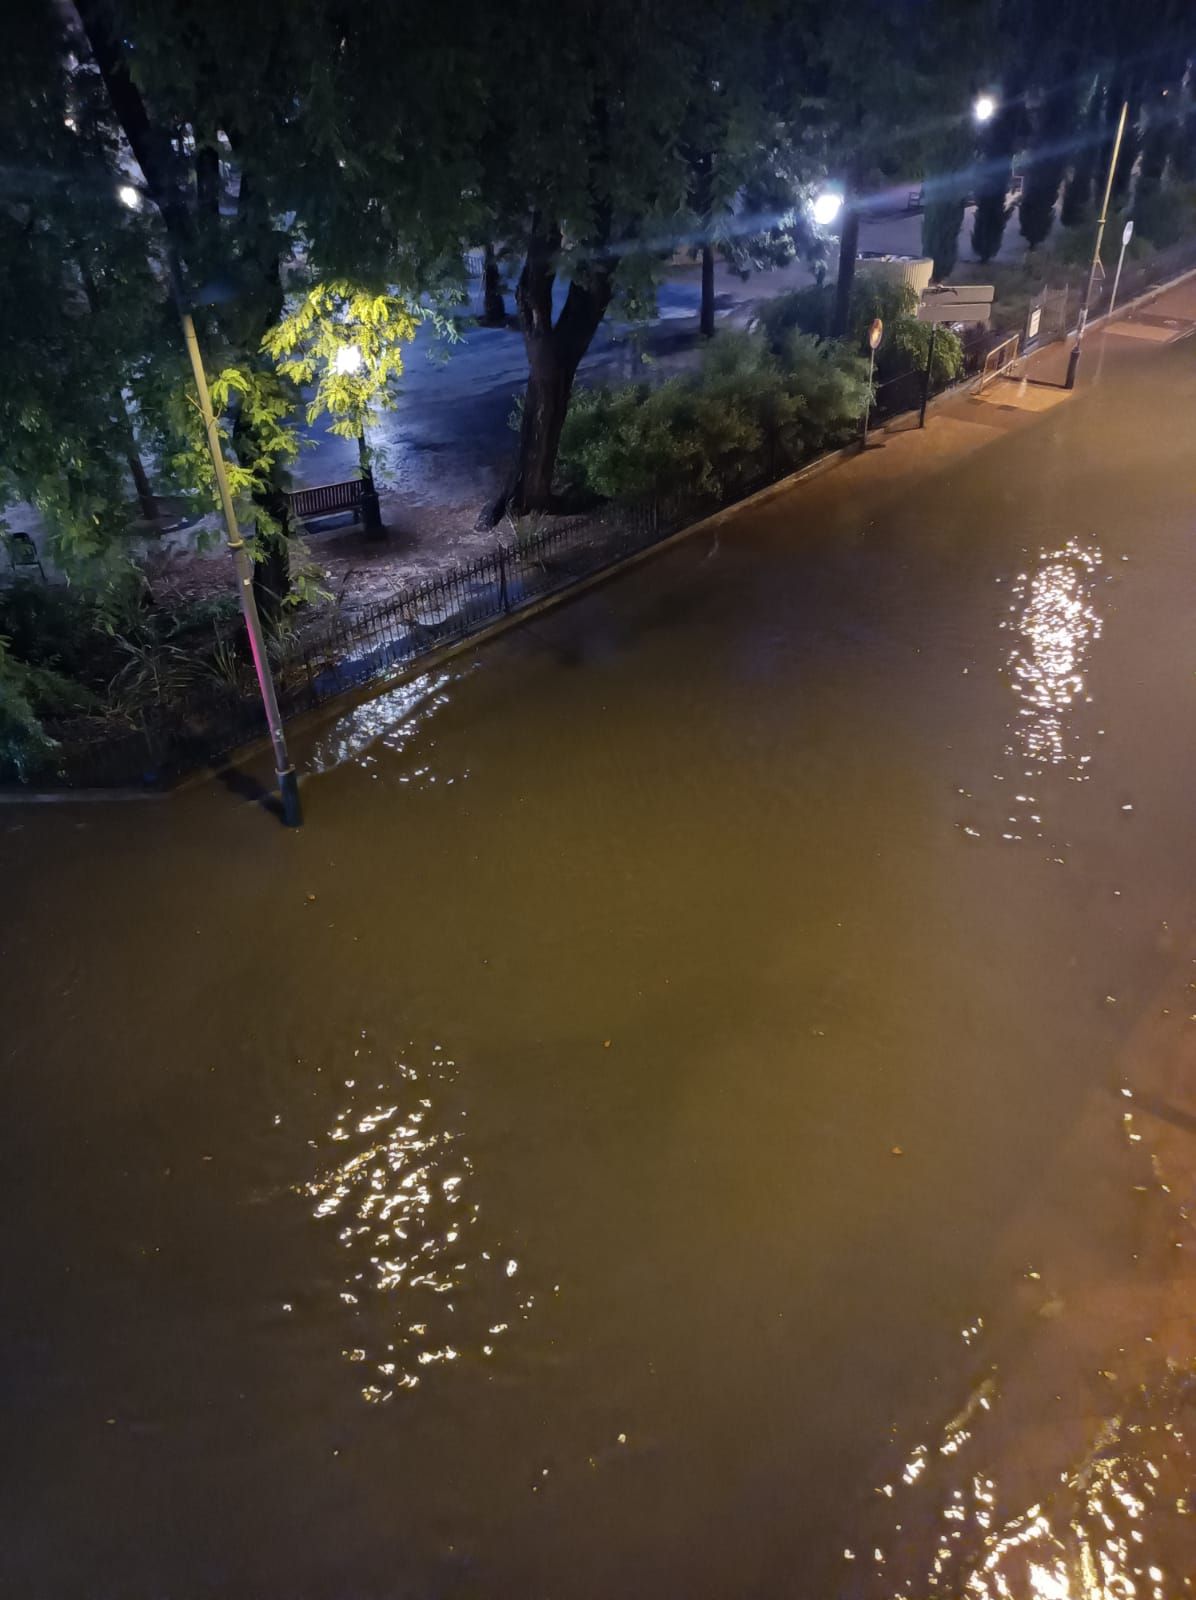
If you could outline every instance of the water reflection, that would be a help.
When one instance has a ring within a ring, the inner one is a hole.
[[[1008,752],[1041,764],[1064,763],[1080,734],[1067,724],[1070,709],[1083,694],[1086,659],[1093,643],[1100,637],[1102,622],[1094,604],[1095,576],[1102,562],[1099,547],[1072,539],[1061,549],[1042,553],[1036,571],[1019,573],[1013,592],[1015,619],[1001,626],[1014,628],[1018,636],[1007,660],[1013,689],[1020,703],[1017,720],[1011,725],[1016,747]],[[1086,765],[1091,757],[1078,756],[1079,765]],[[1034,798],[1018,796],[1031,804]]]
[[[1100,1429],[1088,1454],[1060,1476],[1048,1497],[1013,1514],[999,1513],[1000,1485],[990,1476],[960,1463],[962,1476],[951,1475],[951,1458],[967,1443],[970,1432],[951,1424],[936,1443],[912,1450],[897,1488],[893,1527],[872,1552],[871,1572],[853,1592],[893,1600],[939,1595],[965,1600],[1165,1600],[1196,1591],[1196,1511],[1191,1440],[1196,1437],[1196,1372],[1170,1366],[1151,1384],[1138,1388]],[[864,1554],[845,1551],[857,1571]],[[893,1501],[893,1487],[884,1485],[880,1492]]]
[[[389,1402],[399,1390],[416,1388],[429,1371],[464,1360],[490,1358],[513,1323],[529,1316],[535,1298],[518,1287],[518,1262],[485,1238],[479,1226],[480,1207],[469,1195],[474,1166],[467,1147],[464,1109],[449,1117],[437,1111],[437,1090],[457,1079],[456,1064],[435,1046],[433,1064],[421,1073],[402,1061],[389,1063],[380,1082],[369,1045],[355,1052],[355,1073],[344,1080],[344,1101],[326,1135],[328,1160],[302,1190],[314,1203],[314,1218],[334,1225],[345,1255],[344,1278],[336,1293],[351,1323],[342,1355],[362,1368],[361,1395],[368,1402]]]
[[[442,671],[426,673],[349,709],[315,740],[309,760],[311,768],[320,773],[351,762],[367,770],[375,764],[374,746],[401,754],[424,726],[449,702],[449,686],[459,674]],[[425,766],[399,777],[398,782],[436,782],[438,775]],[[457,774],[440,780],[449,783],[466,774]]]

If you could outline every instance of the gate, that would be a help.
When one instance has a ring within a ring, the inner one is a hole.
[[[1028,310],[1022,346],[1023,354],[1062,338],[1068,330],[1068,302],[1070,289],[1068,284],[1058,289],[1044,287],[1032,300]]]

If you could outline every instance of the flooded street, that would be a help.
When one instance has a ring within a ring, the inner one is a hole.
[[[690,540],[440,670],[300,732],[307,827],[289,835],[223,783],[160,802],[2,807],[4,1392],[8,1442],[0,1594],[43,1600],[285,1596],[289,1600],[926,1597],[1172,1597],[1196,1582],[1196,1387],[1185,1205],[1196,1195],[1196,651],[1192,444],[1196,343],[1156,347],[1108,350],[1100,385],[1032,421],[991,406],[937,425],[961,447],[911,474],[882,469],[898,443]]]

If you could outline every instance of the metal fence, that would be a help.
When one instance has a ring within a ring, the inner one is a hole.
[[[281,711],[288,719],[348,690],[372,683],[446,646],[459,643],[547,595],[564,590],[653,543],[711,507],[651,502],[603,509],[592,514],[560,519],[543,528],[516,528],[479,559],[445,571],[378,604],[333,616],[331,621],[276,642],[271,651]],[[103,719],[77,719],[48,728],[58,741],[53,757],[35,781],[67,787],[121,787],[164,783],[197,766],[216,760],[264,733],[261,708],[248,669],[239,683],[203,685],[168,705],[152,706],[122,729]],[[239,634],[231,631],[223,642],[239,645]]]

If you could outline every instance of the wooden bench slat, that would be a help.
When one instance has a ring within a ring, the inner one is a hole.
[[[315,486],[292,492],[289,496],[292,513],[301,518],[331,515],[341,511],[352,511],[355,517],[360,513],[364,501],[365,481],[362,477],[342,482]]]

